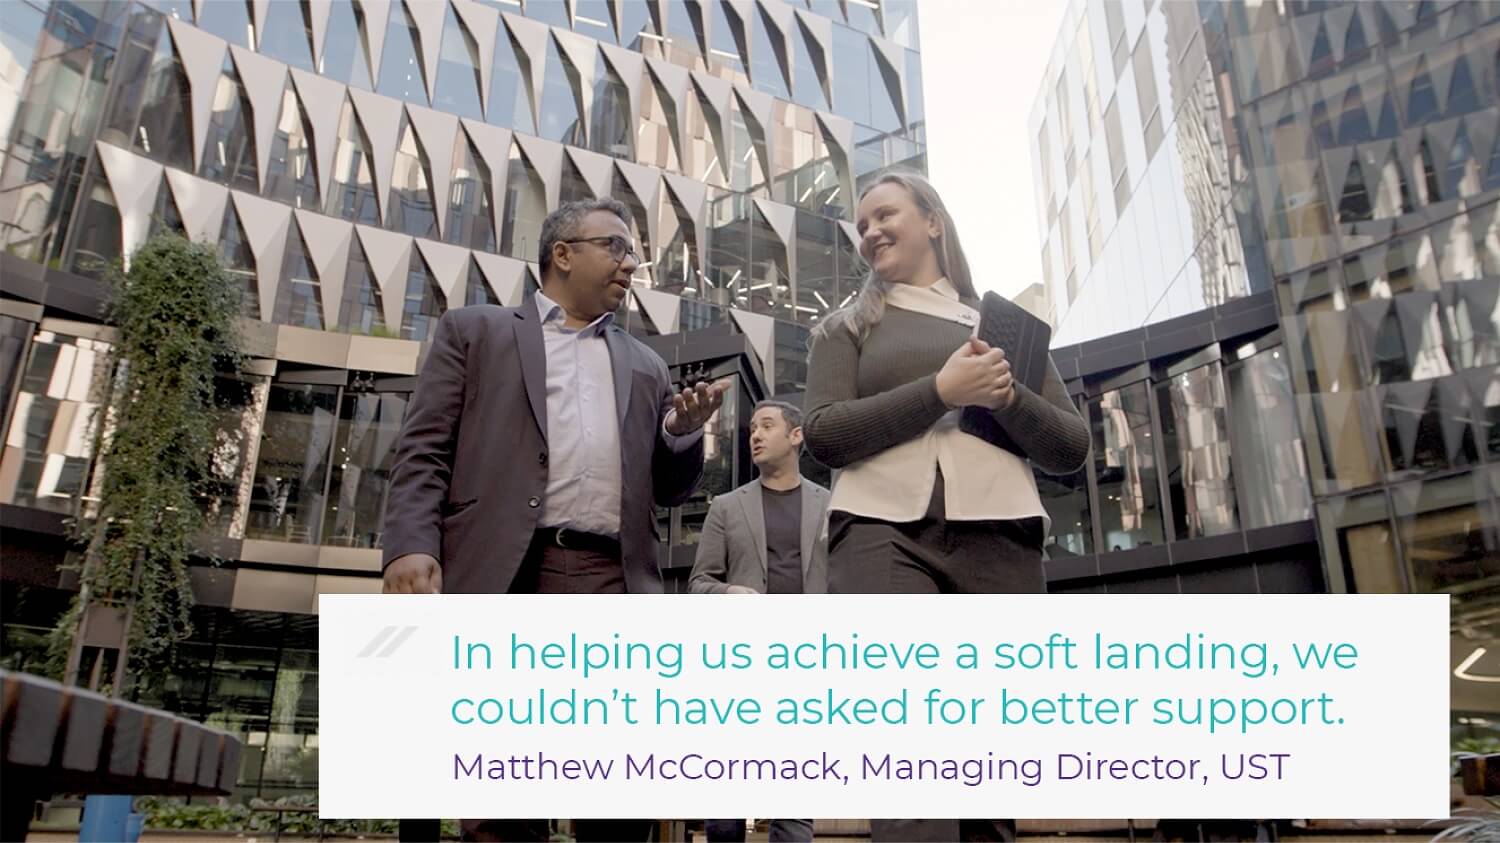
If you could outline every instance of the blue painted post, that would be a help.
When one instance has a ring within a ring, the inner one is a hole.
[[[131,812],[132,797],[125,795],[90,795],[86,797],[80,825],[79,838],[80,843],[109,843],[115,841],[135,840],[127,837],[127,820]]]

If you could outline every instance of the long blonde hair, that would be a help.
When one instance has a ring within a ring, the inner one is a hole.
[[[936,190],[926,178],[914,172],[904,171],[890,171],[866,187],[860,194],[860,202],[875,188],[883,184],[896,184],[905,187],[922,213],[937,217],[941,231],[934,243],[939,269],[963,297],[977,299],[968,263],[962,248],[952,219]],[[830,336],[835,329],[844,328],[862,342],[884,315],[887,283],[880,281],[870,269],[853,301],[830,314],[812,333],[814,338]]]

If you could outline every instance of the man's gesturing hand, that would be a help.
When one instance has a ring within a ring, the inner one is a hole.
[[[700,381],[693,387],[684,389],[673,398],[674,410],[666,425],[667,431],[675,436],[685,435],[702,427],[712,415],[722,404],[724,394],[727,390],[727,384],[710,384]]]
[[[385,568],[382,593],[391,594],[442,594],[442,580],[441,569],[437,559],[431,555],[418,553],[404,555],[394,560]]]

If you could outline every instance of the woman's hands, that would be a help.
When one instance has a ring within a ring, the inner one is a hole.
[[[1002,349],[992,347],[977,338],[970,338],[951,355],[937,375],[937,387],[940,397],[948,407],[981,406],[993,410],[1005,409],[1015,400],[1015,390],[1009,364]]]

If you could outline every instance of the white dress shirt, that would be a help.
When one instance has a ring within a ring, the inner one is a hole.
[[[539,526],[565,528],[612,537],[619,536],[622,486],[620,436],[612,363],[605,335],[612,325],[614,313],[604,314],[582,329],[565,328],[565,311],[556,303],[538,291],[534,296],[540,320],[546,359],[546,434],[549,454],[548,475]],[[684,436],[674,436],[665,429],[672,413],[663,422],[662,436],[675,453],[692,447],[703,434],[702,428]]]

